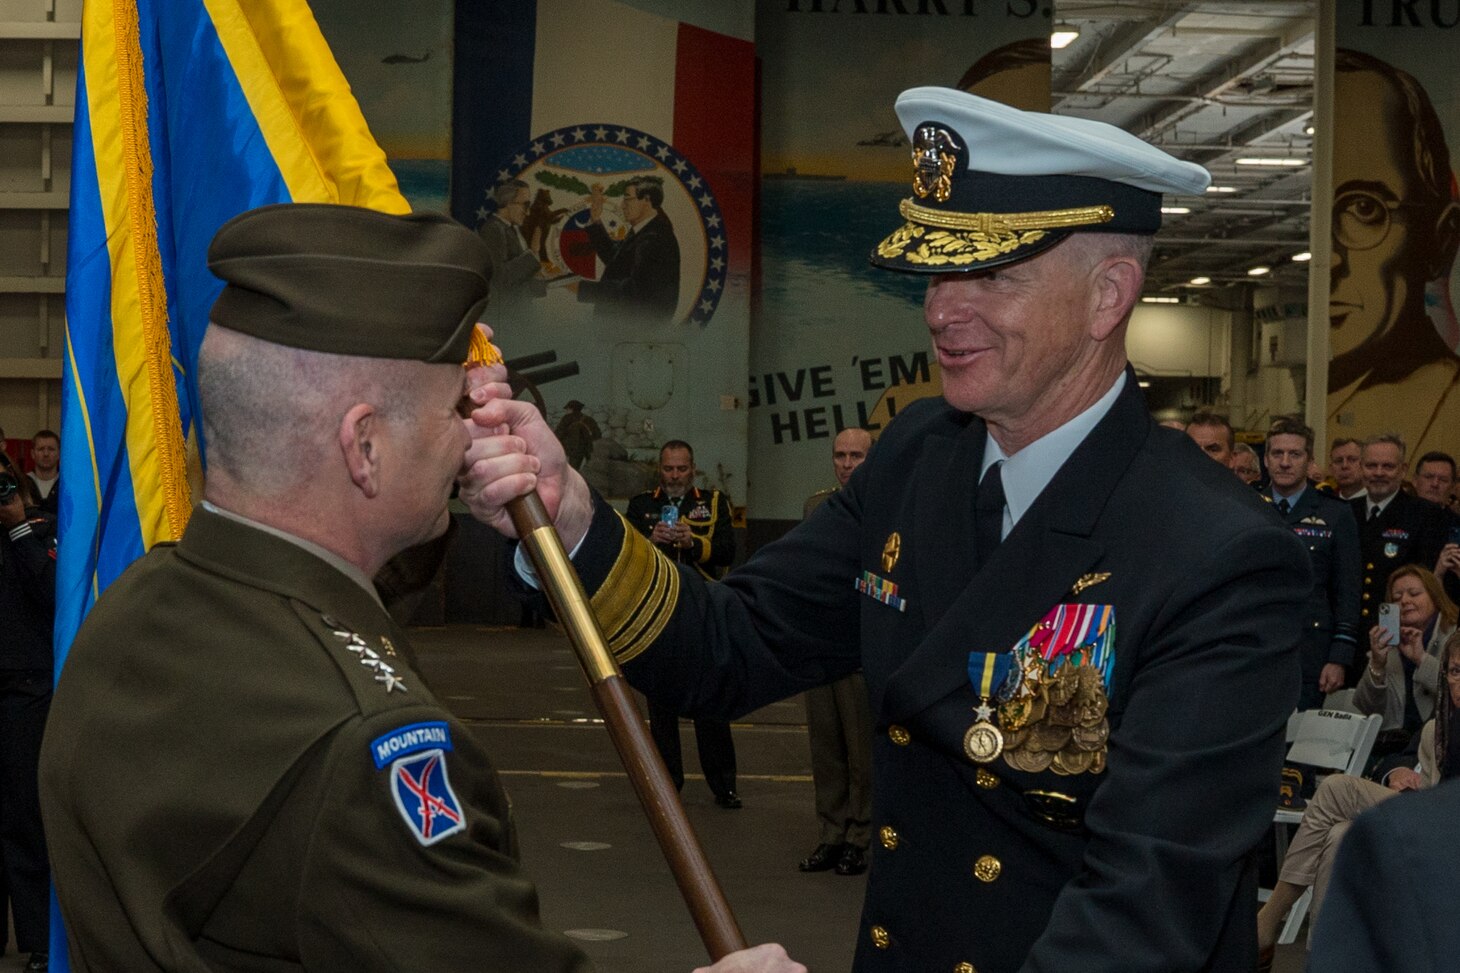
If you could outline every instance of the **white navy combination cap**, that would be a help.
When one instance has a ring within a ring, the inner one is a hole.
[[[913,194],[898,207],[906,222],[877,246],[870,260],[880,267],[919,273],[975,272],[1033,257],[1078,231],[1153,234],[1160,228],[1162,193],[1202,194],[1212,179],[1204,167],[1178,159],[1111,125],[1087,119],[1024,111],[956,89],[920,86],[901,93],[894,106],[912,147]]]

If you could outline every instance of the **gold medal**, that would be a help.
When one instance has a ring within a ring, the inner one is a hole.
[[[983,719],[969,727],[964,736],[963,745],[965,753],[972,761],[982,764],[993,762],[1004,750],[1004,739],[999,729],[991,723]]]

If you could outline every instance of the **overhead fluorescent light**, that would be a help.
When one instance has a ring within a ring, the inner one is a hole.
[[[1299,158],[1261,157],[1242,157],[1235,160],[1235,164],[1246,166],[1284,168],[1308,166],[1308,160]]]
[[[1140,299],[1143,303],[1154,304],[1176,304],[1180,303],[1180,298],[1172,296],[1144,296]]]
[[[1307,251],[1292,255],[1291,260],[1295,262],[1306,262],[1312,260],[1312,253]]]
[[[1258,266],[1248,269],[1247,275],[1256,277],[1265,275],[1270,273],[1271,268],[1267,266]]]
[[[1078,28],[1069,24],[1060,23],[1055,25],[1050,36],[1050,48],[1055,49],[1063,49],[1080,36]]]
[[[1196,286],[1201,286],[1209,284],[1211,282],[1211,278],[1207,276],[1199,276],[1192,278],[1189,282],[1190,284]]]
[[[1210,185],[1205,191],[1208,193],[1233,193],[1237,191],[1235,187],[1220,185]]]
[[[1190,213],[1190,208],[1182,206],[1163,206],[1159,208],[1162,214],[1175,215],[1184,215]]]

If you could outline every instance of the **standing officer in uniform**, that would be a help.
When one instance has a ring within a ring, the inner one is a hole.
[[[49,874],[38,789],[38,765],[51,692],[53,673],[53,619],[55,611],[55,524],[53,516],[38,506],[26,507],[27,493],[18,474],[0,467],[0,917],[4,917],[7,891],[19,951],[31,953],[25,973],[43,973],[48,968],[49,930]]]
[[[1267,433],[1266,450],[1273,507],[1307,547],[1314,584],[1303,611],[1304,641],[1300,656],[1301,680],[1298,708],[1303,710],[1321,707],[1325,694],[1342,688],[1358,646],[1360,556],[1357,526],[1347,503],[1318,491],[1305,477],[1314,439],[1310,428],[1297,419],[1285,418],[1276,421]]]
[[[692,565],[699,575],[710,581],[721,579],[734,559],[735,545],[728,500],[717,490],[702,490],[694,485],[695,471],[692,446],[681,440],[669,440],[660,448],[659,487],[630,498],[627,520],[674,562]],[[723,719],[695,718],[694,725],[701,768],[719,807],[738,810],[744,804],[736,791],[736,759],[729,721]],[[683,787],[683,769],[679,723],[680,711],[663,700],[648,699],[651,735],[677,789]]]
[[[714,586],[663,558],[569,469],[540,416],[499,382],[473,384],[475,432],[461,494],[478,518],[510,532],[505,502],[536,486],[564,536],[625,671],[643,691],[689,712],[727,717],[863,668],[875,721],[873,827],[880,843],[869,876],[854,970],[1004,973],[1234,973],[1252,970],[1256,957],[1254,848],[1269,829],[1286,724],[1296,701],[1300,610],[1312,587],[1305,550],[1258,495],[1178,433],[1155,426],[1128,364],[1124,340],[1160,215],[1161,192],[1202,193],[1209,174],[1101,122],[1021,111],[950,88],[916,88],[899,97],[896,107],[913,149],[913,192],[899,206],[905,223],[875,249],[878,265],[929,275],[925,314],[945,393],[901,410],[853,479],[792,531]]]
[[[540,925],[535,888],[519,866],[510,804],[484,751],[425,687],[411,665],[409,647],[369,580],[401,550],[439,538],[448,523],[447,500],[470,436],[459,413],[469,337],[487,296],[488,257],[478,236],[440,215],[393,216],[352,207],[304,204],[263,207],[224,224],[209,249],[209,267],[226,281],[199,353],[198,372],[209,455],[206,496],[177,545],[160,545],[126,571],[99,599],[73,645],[58,686],[42,757],[43,802],[59,897],[76,971],[542,971],[586,973],[590,965],[572,941]],[[775,946],[728,956],[714,971],[800,971]]]
[[[801,872],[814,872],[834,869],[838,875],[856,875],[866,871],[866,853],[870,840],[871,800],[871,751],[872,725],[865,680],[859,671],[832,683],[806,690],[805,699],[819,835],[819,845],[797,865]],[[837,487],[817,492],[804,503],[803,520],[849,481],[854,471],[864,462],[873,442],[870,432],[859,428],[842,429],[833,442],[833,458]]]
[[[1366,493],[1350,501],[1352,512],[1359,525],[1361,562],[1360,631],[1365,633],[1377,622],[1377,606],[1386,599],[1389,577],[1395,569],[1407,564],[1418,564],[1432,570],[1445,543],[1448,511],[1401,490],[1407,468],[1405,443],[1397,434],[1387,433],[1367,439],[1362,446],[1361,463]],[[1349,667],[1349,685],[1357,684],[1367,660],[1367,654],[1360,652]]]

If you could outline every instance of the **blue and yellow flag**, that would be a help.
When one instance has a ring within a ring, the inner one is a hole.
[[[248,208],[279,202],[342,202],[403,214],[408,206],[304,0],[85,0],[75,123],[68,253],[62,441],[55,645],[57,670],[95,598],[132,562],[158,542],[179,538],[189,516],[188,451],[200,425],[192,368],[220,282],[205,267],[206,248],[219,225]],[[58,938],[52,953],[53,969],[66,970],[64,943]]]

